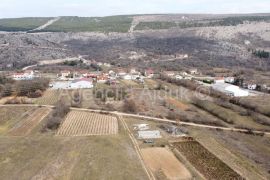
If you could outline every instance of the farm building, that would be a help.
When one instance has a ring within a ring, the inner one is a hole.
[[[83,78],[81,79],[75,80],[71,82],[70,87],[72,89],[86,89],[93,88],[93,83],[92,79]]]
[[[249,92],[241,89],[237,86],[225,83],[217,83],[212,85],[212,88],[216,90],[226,94],[229,95],[237,97],[240,97],[249,96]]]
[[[14,73],[12,76],[13,79],[16,80],[31,80],[35,77],[34,72],[35,71],[26,71],[22,73]]]
[[[138,131],[137,134],[137,138],[140,139],[154,139],[161,138],[161,136],[160,131],[156,130],[154,131]]]

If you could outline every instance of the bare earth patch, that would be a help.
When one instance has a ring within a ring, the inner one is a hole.
[[[169,179],[191,179],[191,175],[190,173],[181,162],[179,162],[172,152],[171,152],[165,148],[146,148],[141,150],[142,152],[143,158],[146,163],[155,174],[160,172],[158,171],[160,171]]]

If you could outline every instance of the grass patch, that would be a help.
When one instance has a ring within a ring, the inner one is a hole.
[[[32,18],[14,18],[0,19],[0,31],[11,31],[9,32],[18,31],[28,31],[36,28],[44,24],[53,18],[42,18],[34,17]]]
[[[113,32],[128,32],[129,29],[131,25],[132,19],[132,17],[126,16],[112,16],[108,17],[63,17],[58,21],[49,26],[43,30],[41,31],[58,32],[106,32],[104,33]]]

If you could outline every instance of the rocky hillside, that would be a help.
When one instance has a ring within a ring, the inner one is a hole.
[[[196,67],[230,67],[234,66],[243,67],[250,67],[265,70],[269,69],[270,59],[261,59],[254,56],[251,51],[259,49],[267,51],[270,51],[270,14],[243,15],[239,16],[233,15],[190,15],[181,14],[177,15],[155,15],[133,16],[120,16],[97,18],[61,17],[52,22],[52,18],[42,19],[34,23],[33,29],[38,29],[43,32],[32,31],[28,28],[26,32],[0,32],[0,67],[3,71],[8,68],[20,68],[24,66],[33,64],[41,60],[58,59],[68,57],[74,57],[80,55],[84,55],[90,59],[94,59],[98,61],[108,61],[115,64],[128,65],[161,67],[169,69]],[[4,25],[8,24],[6,19],[4,24],[0,19],[0,30],[3,30]],[[42,23],[46,24],[50,22],[48,26],[40,29],[37,27],[42,27]],[[12,31],[17,31],[18,27],[22,23],[18,23]],[[180,58],[184,55],[188,55],[188,58]]]

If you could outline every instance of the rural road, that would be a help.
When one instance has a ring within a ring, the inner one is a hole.
[[[168,123],[176,123],[176,121],[172,120],[164,119],[153,117],[140,115],[134,114],[124,113],[116,111],[112,111],[96,110],[92,109],[76,108],[69,108],[72,110],[81,111],[85,111],[99,113],[106,113],[119,116],[128,117],[138,118],[146,120],[159,122]],[[184,122],[178,121],[177,123],[180,125],[190,126],[195,127],[211,129],[229,131],[235,132],[248,133],[249,131],[247,129],[233,128],[216,126],[200,124],[192,123],[188,122]],[[39,107],[47,107],[52,108],[55,106],[47,105],[42,105],[28,104],[25,104],[21,105],[0,105],[0,107],[18,107],[22,106]],[[251,131],[254,133],[264,133],[265,135],[270,136],[270,132],[261,131],[255,130]]]

